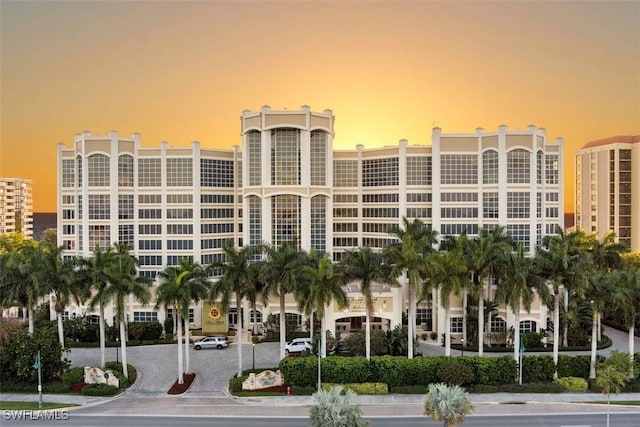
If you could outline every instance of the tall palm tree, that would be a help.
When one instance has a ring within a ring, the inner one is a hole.
[[[382,265],[383,263],[383,258],[381,253],[375,252],[369,247],[361,247],[354,251],[348,251],[340,262],[340,267],[344,273],[344,277],[346,281],[358,281],[360,284],[360,291],[365,301],[366,324],[365,329],[365,339],[366,357],[369,361],[371,353],[371,314],[373,310],[373,301],[371,285],[375,282],[381,283],[389,280]],[[413,339],[409,336],[409,340]]]
[[[75,300],[77,304],[84,303],[90,296],[90,287],[83,285],[87,282],[77,280],[76,268],[78,263],[75,259],[63,258],[62,253],[64,247],[56,247],[46,242],[41,243],[43,251],[41,268],[44,276],[43,281],[47,283],[55,299],[54,308],[56,313],[59,339],[62,348],[64,348],[64,331],[62,315],[66,307],[71,300]]]
[[[605,309],[610,304],[611,300],[616,298],[615,294],[620,291],[616,283],[617,275],[610,271],[595,269],[590,272],[584,296],[590,303],[592,314],[591,354],[589,379],[596,379],[596,357],[598,337],[597,331],[598,329],[598,317]]]
[[[434,253],[429,255],[430,260],[430,280],[433,282],[434,286],[438,286],[440,295],[440,303],[445,310],[445,356],[451,356],[450,302],[451,294],[459,295],[468,282],[468,271],[461,253],[457,251],[447,251]]]
[[[525,257],[523,246],[519,244],[515,253],[511,253],[507,260],[505,273],[500,279],[496,294],[497,300],[507,305],[512,311],[514,315],[514,358],[518,363],[520,348],[520,312],[522,307],[529,313],[536,293],[544,293],[548,290],[537,273],[533,260]],[[541,295],[541,300],[546,299],[544,295]]]
[[[182,292],[181,285],[183,279],[187,272],[173,266],[167,266],[163,271],[158,274],[161,280],[156,293],[156,308],[165,307],[165,309],[172,308],[174,321],[176,328],[174,329],[177,341],[178,378],[178,384],[184,384],[184,369],[183,356],[182,311],[180,293]]]
[[[190,374],[190,358],[189,354],[190,340],[190,330],[188,325],[189,317],[189,307],[192,303],[197,304],[202,300],[207,297],[210,291],[210,284],[208,276],[208,269],[204,267],[190,258],[180,260],[180,272],[187,272],[181,278],[181,287],[183,291],[179,295],[181,299],[180,304],[183,312],[182,315],[185,320],[185,338],[184,342],[185,354],[185,372]]]
[[[384,253],[386,258],[392,267],[391,272],[392,276],[397,277],[407,274],[408,314],[408,358],[412,359],[414,354],[413,341],[415,336],[416,312],[416,296],[422,293],[422,287],[426,282],[426,274],[425,257],[427,253],[433,252],[433,246],[436,242],[436,232],[428,228],[423,222],[418,219],[410,221],[403,217],[403,228],[395,227],[391,229],[391,234],[398,238],[399,242],[386,246]]]
[[[265,251],[266,255],[266,259],[261,264],[260,279],[265,285],[265,289],[263,293],[263,301],[266,306],[270,295],[278,296],[279,302],[280,357],[285,358],[286,334],[286,322],[285,299],[287,294],[294,293],[297,289],[301,280],[300,272],[306,261],[306,254],[301,250],[292,242],[285,242],[276,247],[267,246]]]
[[[444,427],[454,427],[459,425],[464,422],[466,416],[473,412],[473,407],[467,393],[461,387],[456,385],[450,386],[443,383],[437,384],[433,383],[428,386],[428,393],[425,399],[425,414],[435,421],[444,421]]]
[[[321,322],[319,350],[323,358],[326,357],[326,323],[325,314],[326,308],[334,301],[340,310],[348,306],[346,295],[343,288],[344,280],[340,272],[337,272],[328,254],[324,253],[320,257],[315,259],[314,265],[304,267],[302,273],[309,278],[309,284],[299,294],[298,302],[300,310],[309,315],[313,321],[313,312]],[[313,342],[313,324],[310,326],[311,334],[311,342]]]
[[[101,362],[100,366],[104,368],[106,361],[106,331],[105,306],[109,304],[109,300],[105,294],[105,290],[109,284],[109,279],[106,272],[107,268],[110,263],[113,256],[113,251],[110,246],[104,250],[100,247],[96,247],[92,256],[88,258],[79,259],[79,281],[86,283],[93,292],[93,296],[89,303],[89,308],[92,312],[98,305],[99,313],[99,337],[101,353]]]
[[[252,291],[254,281],[251,274],[250,264],[255,255],[261,252],[262,248],[258,246],[246,246],[237,250],[230,243],[226,243],[223,248],[225,255],[225,261],[214,266],[222,269],[223,273],[221,278],[212,285],[210,291],[210,297],[213,301],[221,297],[221,303],[223,312],[227,312],[229,307],[231,298],[235,297],[235,303],[237,316],[236,335],[236,340],[238,356],[238,377],[242,377],[242,366],[243,318],[241,309],[244,298]]]
[[[631,375],[633,375],[634,357],[635,350],[634,346],[635,342],[635,326],[640,320],[640,270],[622,270],[614,272],[615,276],[614,281],[617,285],[610,296],[612,304],[611,308],[620,315],[623,323],[628,329],[628,351],[631,361]]]
[[[149,289],[151,282],[150,278],[137,276],[137,270],[138,261],[134,256],[130,254],[128,246],[123,244],[114,244],[114,252],[105,270],[106,275],[108,279],[108,284],[104,291],[104,297],[109,300],[114,302],[116,307],[116,314],[119,320],[121,348],[121,358],[123,366],[123,374],[128,380],[127,365],[126,340],[126,330],[127,324],[125,299],[132,295],[142,304],[146,304],[150,301],[151,295]]]
[[[467,268],[472,275],[473,285],[478,296],[478,355],[483,356],[484,338],[484,284],[506,258],[507,254],[511,251],[511,246],[508,238],[505,233],[505,228],[500,225],[491,230],[480,230],[478,237],[473,239],[467,239],[463,251],[467,261]]]

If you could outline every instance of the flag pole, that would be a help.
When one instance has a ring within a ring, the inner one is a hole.
[[[38,392],[39,396],[38,407],[40,410],[42,407],[42,386],[41,365],[41,358],[40,351],[38,351],[37,356],[36,365],[38,372]]]

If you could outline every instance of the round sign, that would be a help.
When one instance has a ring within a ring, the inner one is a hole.
[[[215,307],[212,307],[208,314],[208,317],[211,319],[216,320],[220,318],[221,316],[221,312],[219,308],[214,306]]]

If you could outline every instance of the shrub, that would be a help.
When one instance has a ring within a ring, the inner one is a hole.
[[[105,368],[124,375],[123,369],[122,362],[109,361],[105,363]],[[127,363],[128,373],[128,381],[129,385],[134,384],[137,378],[137,371],[133,365]]]
[[[368,395],[379,395],[388,394],[389,391],[387,385],[383,383],[376,383],[371,382],[367,383],[360,383],[338,384],[334,384],[328,383],[322,384],[322,389],[327,390],[338,385],[342,387],[342,394],[346,394],[347,390],[351,390],[357,394]]]
[[[229,382],[229,391],[233,393],[237,392],[242,391],[242,383],[248,378],[248,374],[244,376],[240,377],[233,377]]]
[[[614,350],[604,362],[604,366],[613,366],[616,371],[626,374],[630,373],[631,369],[631,361],[628,353],[626,353],[616,350]]]
[[[559,355],[558,362],[558,377],[571,377],[586,378],[589,376],[590,364],[590,356],[583,355],[577,356]]]
[[[112,396],[118,393],[119,389],[115,387],[104,384],[89,384],[82,388],[82,394],[88,396]]]
[[[526,356],[522,358],[523,362],[523,380],[525,383],[542,382],[551,382],[553,379],[555,368],[552,356],[542,355],[540,356]]]
[[[391,393],[402,394],[426,394],[428,391],[427,387],[423,385],[409,385],[405,386],[401,386],[391,387],[390,390]]]
[[[528,349],[533,349],[544,348],[544,344],[543,344],[542,340],[546,334],[541,333],[531,332],[527,332],[522,335],[522,339],[524,346]]]
[[[573,377],[562,377],[554,380],[554,382],[560,385],[564,390],[569,391],[584,391],[588,390],[588,385],[587,380],[583,378]]]
[[[317,387],[308,386],[302,387],[296,386],[292,386],[291,389],[291,394],[294,395],[311,395],[317,391]]]
[[[150,322],[132,322],[128,323],[128,334],[129,340],[145,341],[156,340],[161,338],[163,328],[161,324],[157,321],[152,321]]]
[[[76,367],[70,369],[63,374],[62,378],[63,382],[69,386],[84,382],[84,367]]]
[[[164,327],[166,336],[173,334],[173,319],[169,318],[166,318],[164,322]]]
[[[474,383],[475,379],[475,374],[472,366],[456,358],[447,358],[438,365],[437,371],[438,381],[451,385],[462,385]]]
[[[500,392],[513,393],[559,393],[564,391],[562,387],[558,384],[551,382],[546,383],[528,383],[520,385],[514,384],[504,385],[500,387]]]
[[[518,367],[516,361],[510,356],[492,357],[488,358],[474,357],[468,359],[474,366],[476,376],[475,380],[476,384],[491,385],[510,384],[514,382],[518,373]],[[461,360],[466,360],[466,358],[461,358]]]
[[[351,402],[355,395],[352,391],[348,391],[345,395],[341,395],[342,388],[338,386],[325,390],[320,390],[312,395],[315,400],[315,404],[310,410],[310,422],[312,427],[339,427],[343,426],[360,427],[368,426],[368,423],[362,419],[362,412],[359,406]]]

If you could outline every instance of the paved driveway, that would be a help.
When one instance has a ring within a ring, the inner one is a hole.
[[[166,393],[176,379],[178,370],[177,359],[177,344],[173,344],[127,347],[127,361],[138,369],[138,380],[136,386],[130,393],[140,395]],[[188,393],[195,396],[204,395],[210,396],[223,395],[223,391],[232,377],[238,372],[237,344],[231,344],[228,348],[221,350],[214,349],[198,350],[190,349],[190,367],[192,372],[196,373],[196,378]],[[279,360],[279,343],[261,343],[255,345],[255,368],[276,368]],[[100,357],[100,348],[72,348],[70,354],[71,366],[94,366],[99,365]],[[251,344],[243,344],[243,370],[252,368],[253,357]],[[116,360],[116,348],[106,348],[107,360]]]

